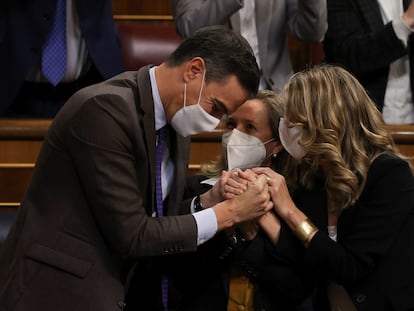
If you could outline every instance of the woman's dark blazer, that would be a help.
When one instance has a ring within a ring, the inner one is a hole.
[[[323,279],[332,279],[345,287],[357,309],[363,311],[375,311],[396,310],[401,311],[414,310],[414,182],[412,173],[407,163],[396,156],[382,155],[373,162],[369,170],[365,187],[360,197],[354,205],[343,212],[338,219],[338,228],[337,243],[333,241],[323,232],[318,232],[312,240],[305,254],[305,261],[308,269],[314,272],[316,277]],[[316,204],[313,208],[319,208]],[[324,310],[317,307],[316,310]]]

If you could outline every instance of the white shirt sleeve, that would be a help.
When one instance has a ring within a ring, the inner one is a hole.
[[[211,208],[207,208],[203,210],[192,214],[197,224],[198,234],[197,245],[200,245],[210,239],[216,234],[217,230],[217,220],[216,216],[214,212]],[[194,212],[193,202],[191,202],[191,211]]]
[[[412,32],[413,34],[414,29],[411,28],[406,25],[403,21],[402,17],[393,20],[392,23],[394,30],[398,38],[403,41],[406,46],[407,46],[408,37]]]

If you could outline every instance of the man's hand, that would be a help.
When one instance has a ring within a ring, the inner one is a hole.
[[[265,175],[259,175],[255,181],[249,181],[247,184],[247,190],[241,194],[230,199],[222,202],[214,206],[213,209],[216,214],[218,223],[218,230],[220,231],[226,228],[234,226],[236,224],[255,219],[261,216],[268,211],[272,209],[273,205],[270,199],[267,183],[267,179]]]

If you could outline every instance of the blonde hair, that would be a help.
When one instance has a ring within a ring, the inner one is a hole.
[[[268,125],[271,130],[272,136],[278,142],[280,142],[279,134],[278,130],[280,117],[284,116],[285,105],[280,96],[272,90],[260,90],[253,99],[259,100],[266,108],[268,115]],[[277,158],[272,158],[271,163],[271,168],[284,176],[290,190],[293,190],[297,183],[297,168],[298,162],[291,157],[284,149],[278,153]],[[208,163],[203,163],[201,166],[201,173],[209,177],[215,177],[220,175],[221,171],[227,168],[227,166],[224,155],[220,154],[216,160]]]
[[[304,133],[300,142],[308,151],[303,164],[309,166],[301,173],[300,182],[306,186],[311,186],[315,176],[322,168],[325,179],[328,199],[333,201],[337,213],[354,204],[360,195],[365,185],[368,169],[375,158],[384,153],[391,153],[399,155],[394,144],[391,134],[386,127],[380,112],[356,78],[344,69],[333,65],[321,65],[295,74],[286,85],[283,94],[286,105],[285,118],[293,125],[303,126]]]

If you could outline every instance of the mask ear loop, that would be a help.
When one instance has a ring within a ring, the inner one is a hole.
[[[268,156],[267,154],[265,158],[262,162],[270,158],[274,159],[277,158],[278,153],[270,153]],[[272,138],[271,138],[268,140],[264,142],[263,141],[263,145],[267,145],[266,144],[276,140],[274,137]]]
[[[265,145],[268,143],[269,143],[275,140],[275,138],[270,138],[270,139],[262,143]]]
[[[202,79],[201,84],[200,93],[199,91],[199,96],[197,104],[199,105],[200,103],[202,92],[204,84],[206,70],[204,70]]]
[[[184,106],[183,107],[187,106],[186,105],[186,100],[187,86],[187,82],[184,82]]]

